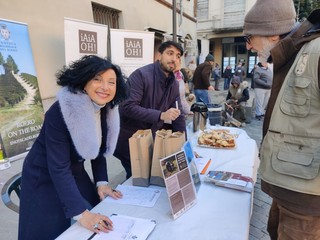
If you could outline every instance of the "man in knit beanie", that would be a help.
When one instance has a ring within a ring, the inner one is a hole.
[[[254,51],[259,52],[259,58],[260,62],[267,62],[267,58],[270,56],[270,51],[275,45],[278,41],[278,37],[290,32],[294,28],[295,24],[296,13],[294,7],[293,0],[272,1],[268,0],[257,0],[256,4],[250,10],[245,17],[244,30],[244,34],[247,35],[246,39],[248,43],[258,38],[263,40],[260,45],[254,46],[257,48],[250,48]],[[263,37],[269,37],[267,38],[261,38]]]
[[[272,62],[274,71],[270,97],[265,114],[263,129],[263,138],[260,155],[261,161],[259,168],[261,179],[261,189],[274,199],[269,214],[268,231],[272,240],[281,239],[320,239],[320,121],[320,69],[319,65],[320,51],[320,9],[314,10],[306,20],[300,24],[295,23],[296,14],[293,0],[257,0],[253,6],[246,15],[244,21],[244,31],[247,49],[256,52],[261,62]]]
[[[209,62],[211,62],[209,61],[214,62],[214,58],[213,55],[211,55],[210,53],[206,56],[205,61]]]
[[[257,2],[245,16],[244,33],[247,35],[272,36],[277,35],[281,35],[289,32],[293,29],[295,22],[296,14],[293,2],[292,0],[273,1],[267,0],[257,0]]]
[[[197,66],[194,73],[193,77],[194,91],[196,97],[196,101],[199,102],[203,102],[207,104],[210,103],[209,95],[208,94],[208,90],[214,91],[214,87],[210,84],[210,78],[212,71],[212,67],[214,63],[214,59],[213,55],[209,54],[205,57],[205,62]]]

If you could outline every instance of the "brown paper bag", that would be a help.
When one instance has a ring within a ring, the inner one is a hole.
[[[172,130],[158,130],[156,133],[154,144],[152,162],[151,171],[150,184],[162,186],[166,186],[165,185],[160,164],[160,159],[161,159],[172,154],[177,152],[180,151],[183,146],[185,142],[185,133],[180,132],[176,132],[172,133]]]
[[[131,163],[132,175],[132,184],[135,186],[142,186],[144,187],[149,186],[150,171],[151,165],[152,156],[153,148],[153,138],[151,130],[147,129],[148,130],[139,130],[135,133],[129,139],[129,146]]]

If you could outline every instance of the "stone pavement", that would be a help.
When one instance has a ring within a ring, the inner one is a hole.
[[[270,239],[266,230],[266,226],[271,200],[268,196],[261,191],[260,186],[260,179],[258,175],[258,179],[255,188],[254,193],[253,210],[250,227],[250,240],[268,240]],[[18,214],[9,209],[0,200],[0,239],[11,240],[17,240]],[[115,186],[123,182],[125,178],[125,173],[119,161],[115,158],[111,157],[108,161],[108,172],[111,185]],[[242,128],[247,131],[248,135],[256,141],[258,146],[260,147],[262,127],[262,121],[252,119],[251,123]],[[18,160],[11,163],[11,167],[5,170],[0,171],[0,189],[10,177],[21,171],[23,160]],[[213,102],[219,104],[223,102],[228,91],[217,91],[213,93]],[[250,90],[251,97],[254,97],[254,92]],[[17,196],[14,196],[14,201],[18,202]],[[85,168],[90,168],[89,164]],[[233,240],[237,239],[229,239]]]
[[[261,180],[258,173],[257,183],[255,184],[254,193],[253,210],[251,218],[250,231],[250,240],[269,240],[270,238],[268,233],[266,229],[270,206],[272,201],[270,197],[261,190]],[[250,124],[247,124],[244,128],[249,136],[255,140],[256,140],[258,146],[260,146],[262,135],[262,121],[260,121],[253,119]]]

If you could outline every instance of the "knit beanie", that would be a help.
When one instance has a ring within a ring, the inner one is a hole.
[[[295,10],[293,0],[257,0],[256,2],[246,15],[244,21],[244,34],[249,35],[268,36],[281,35],[290,32],[293,28],[295,24],[296,13]]]
[[[236,76],[233,76],[232,80],[231,81],[232,84],[236,84],[240,85],[241,82],[240,77]]]
[[[214,61],[214,59],[213,55],[209,54],[208,54],[205,59],[205,61]]]

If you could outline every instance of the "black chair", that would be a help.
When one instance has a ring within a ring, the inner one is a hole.
[[[6,182],[1,191],[1,194],[2,200],[7,207],[16,212],[19,213],[19,206],[12,201],[11,198],[12,191],[14,191],[18,197],[19,198],[20,198],[20,194],[21,188],[20,183],[21,185],[21,172],[12,177]]]

